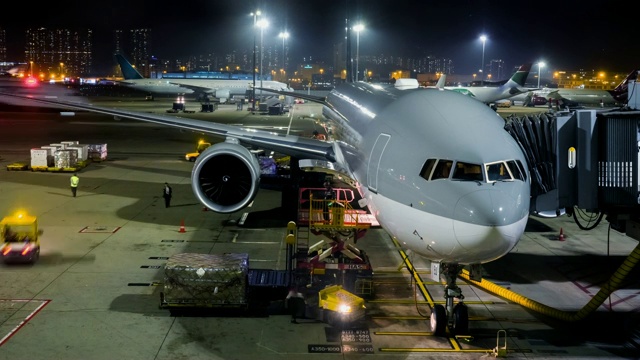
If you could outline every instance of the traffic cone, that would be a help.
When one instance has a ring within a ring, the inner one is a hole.
[[[563,230],[561,227],[559,237],[559,241],[565,241],[564,232],[563,234]]]
[[[180,230],[179,228],[179,233],[185,233],[186,231],[184,224],[184,219],[181,220]]]

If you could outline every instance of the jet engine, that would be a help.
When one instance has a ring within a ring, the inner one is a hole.
[[[219,99],[220,101],[220,103],[225,103],[230,97],[230,90],[228,89],[219,89],[215,91],[215,97]]]
[[[259,188],[261,170],[257,157],[246,148],[238,143],[236,139],[228,139],[224,142],[218,143],[209,147],[199,155],[192,171],[192,188],[200,202],[213,211],[221,213],[231,213],[248,206],[255,197]]]

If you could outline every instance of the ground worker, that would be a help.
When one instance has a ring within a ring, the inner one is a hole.
[[[74,197],[76,197],[77,189],[77,188],[79,184],[79,178],[77,175],[77,173],[75,173],[71,176],[70,181],[70,185],[73,198]]]

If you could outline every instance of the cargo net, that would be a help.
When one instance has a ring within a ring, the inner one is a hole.
[[[555,172],[556,162],[556,135],[555,131],[556,123],[556,118],[553,114],[541,113],[518,117],[512,114],[505,119],[505,129],[517,142],[525,155],[531,176],[531,197],[544,194],[552,190],[556,189],[556,176]]]
[[[176,304],[210,307],[217,306],[238,306],[246,304],[246,295],[248,267],[248,254],[232,254],[218,255],[185,253],[174,255],[168,260],[164,270],[164,302],[169,305]]]

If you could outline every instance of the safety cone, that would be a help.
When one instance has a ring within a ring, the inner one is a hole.
[[[185,233],[186,231],[184,223],[184,219],[181,220],[180,230],[179,228],[179,233]]]
[[[559,239],[559,241],[565,241],[565,238],[562,227],[560,230]]]

